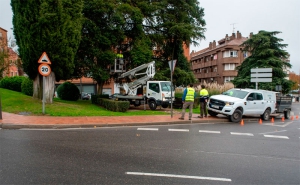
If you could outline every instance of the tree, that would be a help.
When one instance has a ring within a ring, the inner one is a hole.
[[[199,6],[199,2],[197,0],[185,1],[181,1],[163,0],[157,2],[159,8],[155,11],[155,15],[156,19],[151,23],[156,26],[152,29],[156,32],[150,36],[157,45],[162,47],[163,52],[159,58],[161,63],[157,65],[162,69],[169,69],[168,62],[169,60],[176,59],[176,67],[182,70],[175,70],[174,75],[176,75],[189,80],[185,81],[185,85],[191,83],[193,83],[197,80],[193,77],[192,79],[191,73],[192,73],[190,65],[187,60],[184,56],[183,51],[183,46],[185,45],[189,46],[190,44],[199,45],[195,40],[200,40],[205,38],[204,34],[205,30],[204,26],[206,25],[204,18],[204,9]],[[170,70],[162,70],[157,73],[163,73],[159,76],[170,76]],[[182,82],[178,81],[174,81],[176,85],[182,85]],[[155,21],[157,24],[155,25]]]
[[[293,84],[292,89],[293,90],[299,89],[300,79],[300,75],[295,74],[294,72],[290,72],[289,77],[290,80],[294,82],[294,86]]]
[[[4,40],[4,37],[0,37],[0,79],[4,78],[3,77],[3,73],[8,69],[9,65],[8,59],[9,55],[8,51],[7,42],[8,41]]]
[[[24,70],[29,77],[34,81],[34,90],[33,97],[35,98],[42,99],[42,86],[44,85],[45,91],[47,93],[45,98],[47,103],[52,103],[54,92],[54,82],[57,81],[70,79],[74,69],[74,58],[77,51],[81,36],[80,32],[82,24],[82,15],[83,1],[81,0],[76,1],[72,0],[39,0],[41,1],[31,0],[22,1],[16,0],[12,0],[11,4],[13,12],[13,17],[14,33],[18,47],[19,47],[18,52],[22,60]],[[46,79],[46,84],[43,83],[41,76],[38,72],[38,65],[37,61],[43,52],[46,52],[50,59],[52,72]]]
[[[259,32],[246,41],[240,45],[244,48],[243,51],[251,52],[251,55],[245,59],[241,65],[237,67],[238,74],[232,82],[236,87],[241,88],[255,88],[255,83],[250,82],[251,73],[250,69],[255,68],[272,68],[272,82],[268,83],[259,83],[259,89],[275,90],[276,85],[282,85],[283,93],[287,93],[291,88],[294,83],[286,79],[287,75],[283,70],[284,68],[291,67],[291,64],[287,60],[289,55],[283,48],[287,47],[287,44],[280,44],[283,40],[274,36],[281,32],[275,31],[270,32],[266,31],[259,31]]]

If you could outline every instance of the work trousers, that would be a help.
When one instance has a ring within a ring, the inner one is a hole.
[[[207,118],[207,102],[200,102],[200,116],[202,116],[203,118],[204,114]]]
[[[193,118],[192,117],[193,106],[194,102],[189,101],[185,101],[183,105],[182,112],[182,113],[181,117],[184,118],[186,110],[186,108],[190,107],[189,108],[189,119]]]

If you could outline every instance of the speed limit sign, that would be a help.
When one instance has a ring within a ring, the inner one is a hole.
[[[38,68],[39,72],[42,76],[46,76],[50,75],[51,71],[51,69],[49,65],[47,64],[40,64]]]

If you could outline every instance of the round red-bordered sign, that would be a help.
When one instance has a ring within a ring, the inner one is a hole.
[[[42,76],[46,76],[50,75],[51,71],[51,69],[49,65],[47,64],[40,64],[38,68],[39,72]]]

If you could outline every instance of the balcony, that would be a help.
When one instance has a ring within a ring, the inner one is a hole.
[[[233,70],[229,70],[227,71],[223,71],[223,73],[219,75],[227,77],[232,76],[237,76],[237,71]]]
[[[235,63],[239,64],[240,62],[238,57],[229,57],[227,58],[223,58],[222,64],[223,63],[224,64]]]

